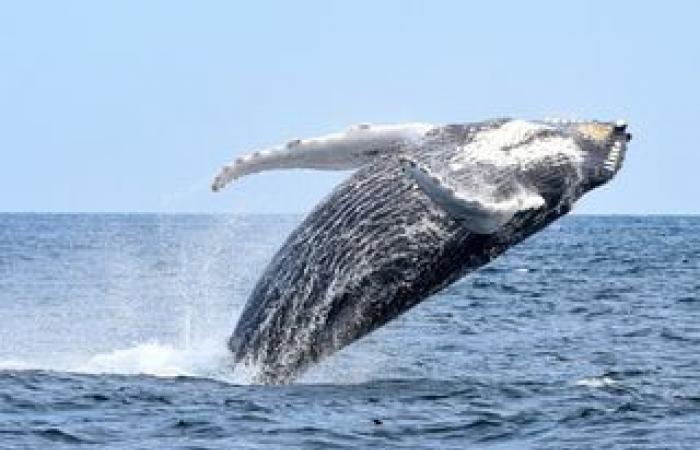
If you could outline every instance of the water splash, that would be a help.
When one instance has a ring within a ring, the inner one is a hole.
[[[154,341],[95,355],[83,364],[74,367],[72,371],[81,373],[96,374],[147,375],[159,377],[176,377],[180,376],[209,378],[244,385],[247,381],[241,373],[232,371],[229,353],[220,340],[214,340],[210,342],[204,342],[195,347],[179,348]]]
[[[192,313],[190,305],[186,305],[185,308],[184,324],[183,329],[183,347],[185,350],[189,350],[191,346],[192,324]]]
[[[54,251],[52,256],[23,259],[32,278],[14,280],[18,285],[17,292],[34,291],[43,286],[45,298],[29,316],[20,307],[25,300],[20,296],[3,311],[5,321],[13,330],[0,332],[0,370],[12,371],[25,370],[135,375],[203,377],[237,383],[247,382],[240,372],[232,374],[226,342],[236,320],[237,313],[258,273],[272,251],[255,244],[255,240],[235,240],[237,234],[250,232],[250,222],[237,216],[188,216],[176,219],[167,215],[138,216],[112,215],[90,221],[90,228],[81,228],[86,219],[69,217],[57,225],[66,230],[64,241],[54,243],[62,252]]]

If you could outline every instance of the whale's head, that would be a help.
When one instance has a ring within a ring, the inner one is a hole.
[[[625,122],[545,120],[539,121],[500,119],[468,127],[464,144],[460,146],[450,147],[445,160],[447,164],[434,170],[417,170],[409,165],[406,169],[430,196],[455,211],[457,216],[472,217],[477,215],[469,205],[478,203],[484,205],[481,209],[497,211],[497,220],[489,221],[500,225],[515,212],[525,210],[553,211],[558,214],[565,214],[582,195],[612,179],[622,166],[630,136]],[[495,229],[497,226],[486,226],[476,231]],[[452,205],[462,205],[460,210]]]
[[[584,122],[569,125],[570,132],[582,151],[581,169],[582,183],[586,191],[608,182],[620,169],[625,157],[628,143],[633,136],[627,131],[627,125],[625,121],[620,120],[616,122]]]
[[[533,182],[537,191],[546,198],[548,193],[555,198],[569,202],[574,201],[589,191],[610,181],[621,169],[631,136],[624,121],[609,122],[603,121],[570,121],[553,119],[537,122],[528,122],[530,131],[515,148],[519,149],[511,154],[521,154],[518,159],[520,168],[529,173],[529,180]]]
[[[458,188],[468,192],[490,190],[497,198],[500,191],[507,192],[518,186],[543,196],[555,199],[575,200],[586,192],[611,180],[621,168],[631,136],[625,122],[577,121],[550,119],[536,121],[502,119],[469,129],[471,139],[451,153],[448,159],[448,167],[442,175]]]

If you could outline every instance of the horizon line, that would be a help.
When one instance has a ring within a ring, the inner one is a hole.
[[[251,216],[292,216],[307,215],[311,211],[291,212],[233,212],[179,211],[0,211],[0,215],[173,215],[171,216],[184,215],[217,216],[242,216],[246,215]],[[572,212],[565,216],[619,217],[700,217],[700,213],[600,213]]]

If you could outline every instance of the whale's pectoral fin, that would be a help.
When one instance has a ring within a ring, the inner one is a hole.
[[[379,157],[396,153],[404,146],[417,143],[435,126],[419,123],[410,123],[397,125],[372,125],[364,124],[353,127],[345,132],[326,135],[308,139],[295,139],[283,145],[241,156],[230,164],[225,166],[216,177],[212,185],[212,190],[217,191],[236,179],[246,175],[269,170],[299,168],[330,170],[344,170],[355,169]]]
[[[531,193],[499,201],[486,201],[475,198],[470,198],[463,193],[458,192],[449,186],[446,182],[412,160],[401,158],[402,170],[412,179],[429,198],[442,207],[445,211],[471,231],[478,234],[491,234],[495,232],[512,219],[514,215],[521,211],[537,209],[545,204],[544,198],[535,193]]]

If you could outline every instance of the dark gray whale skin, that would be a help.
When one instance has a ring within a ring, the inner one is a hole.
[[[468,273],[484,265],[508,249],[568,212],[574,200],[585,192],[607,180],[591,177],[579,183],[571,183],[566,168],[544,175],[530,174],[546,204],[538,209],[519,212],[503,227],[493,234],[475,234],[464,227],[427,196],[417,189],[411,179],[404,174],[397,158],[382,158],[360,169],[338,187],[310,213],[289,237],[274,257],[253,290],[228,344],[236,362],[255,368],[254,381],[274,384],[291,382],[310,365],[378,328]],[[435,131],[425,146],[405,150],[413,159],[434,165],[474,137],[468,130],[500,127],[507,118],[482,123],[446,126]],[[448,141],[459,145],[444,145]]]

